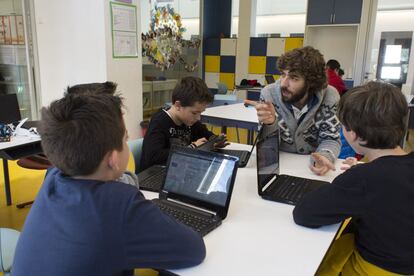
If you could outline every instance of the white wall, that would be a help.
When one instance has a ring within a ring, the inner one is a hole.
[[[124,117],[127,129],[131,140],[139,136],[138,127],[139,123],[143,118],[142,93],[142,58],[141,54],[142,49],[141,42],[141,24],[137,24],[138,44],[138,58],[128,58],[114,59],[112,56],[112,41],[110,23],[111,25],[110,14],[110,0],[105,0],[105,23],[106,43],[101,46],[106,47],[107,79],[118,83],[118,89],[122,94],[124,98],[124,102],[126,109]],[[140,1],[142,0],[134,0],[137,7],[137,16],[139,19]]]
[[[106,80],[106,67],[105,36],[104,13],[104,2],[100,0],[91,0],[87,1],[77,0],[68,1],[62,0],[51,1],[45,0],[34,0],[36,23],[41,91],[37,91],[41,98],[41,105],[46,106],[52,101],[59,98],[63,95],[64,90],[67,86],[87,82],[100,82]]]
[[[128,110],[125,116],[126,125],[132,139],[138,135],[138,124],[142,119],[142,87],[141,58],[112,59],[112,38],[110,30],[109,0],[90,0],[86,1],[78,0],[67,1],[63,0],[48,1],[44,0],[34,0],[35,17],[37,37],[40,86],[41,91],[37,91],[40,98],[40,104],[45,107],[52,101],[61,97],[65,89],[68,85],[91,82],[102,82],[108,80],[118,83],[118,88],[125,98],[125,104]],[[140,35],[138,35],[138,53],[142,52],[141,47]]]

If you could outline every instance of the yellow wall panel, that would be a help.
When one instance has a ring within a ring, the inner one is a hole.
[[[249,68],[248,73],[251,74],[265,74],[266,70],[266,57],[264,56],[250,56],[249,59]]]
[[[285,45],[285,52],[289,51],[296,48],[300,48],[303,47],[303,38],[286,38]]]
[[[220,73],[220,82],[226,84],[229,90],[234,90],[235,84],[235,74],[233,73]]]
[[[220,72],[220,56],[210,56],[206,55],[205,58],[205,72],[212,72],[216,73]]]

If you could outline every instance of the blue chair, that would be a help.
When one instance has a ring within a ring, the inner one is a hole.
[[[7,228],[0,228],[0,271],[3,272],[3,276],[10,276],[11,271],[16,247],[20,232],[16,230]]]
[[[128,145],[131,152],[133,156],[135,165],[135,173],[137,173],[140,171],[139,168],[139,164],[142,153],[143,138],[139,138],[137,139],[128,141]]]

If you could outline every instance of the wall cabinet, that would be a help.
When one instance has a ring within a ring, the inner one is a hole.
[[[309,0],[308,3],[307,21],[307,25],[314,25],[337,24],[358,24],[360,23],[362,8],[362,0]]]

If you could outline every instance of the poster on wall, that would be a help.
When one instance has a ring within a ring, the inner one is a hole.
[[[138,57],[137,25],[136,12],[136,6],[122,3],[110,2],[111,20],[112,44],[113,58],[131,58]]]

